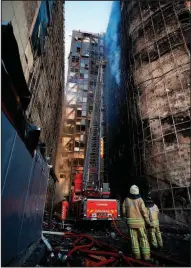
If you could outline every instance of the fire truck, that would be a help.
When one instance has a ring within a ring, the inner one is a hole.
[[[89,221],[98,220],[115,220],[120,219],[120,204],[118,200],[114,199],[110,199],[110,190],[108,182],[104,182],[102,169],[103,171],[103,123],[103,70],[106,66],[106,61],[102,60],[97,63],[98,67],[98,71],[97,84],[95,91],[93,104],[93,108],[89,131],[86,153],[83,173],[76,174],[74,182],[74,189],[72,193],[72,198],[70,206],[73,216],[78,220],[91,220]]]

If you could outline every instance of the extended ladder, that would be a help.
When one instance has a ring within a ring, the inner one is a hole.
[[[98,70],[97,83],[95,92],[94,96],[93,107],[92,115],[90,124],[88,140],[85,161],[84,165],[83,182],[83,189],[84,191],[91,190],[96,191],[100,191],[100,154],[101,144],[102,126],[101,128],[102,122],[102,103],[103,81],[103,69],[106,65],[106,61],[101,60],[98,64]]]

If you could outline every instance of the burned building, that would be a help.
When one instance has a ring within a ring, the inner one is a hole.
[[[103,35],[73,30],[72,35],[71,48],[68,59],[68,73],[66,87],[66,92],[64,106],[61,134],[61,138],[56,163],[56,173],[59,180],[57,191],[57,198],[56,202],[58,202],[62,199],[63,195],[68,196],[72,187],[75,174],[83,171],[84,162],[88,133],[93,105],[93,98],[97,80],[98,68],[97,62],[99,59],[100,55],[103,55]]]
[[[46,144],[46,155],[50,156],[51,160],[51,164],[55,164],[56,153],[59,136],[62,107],[64,84],[64,1],[2,1],[2,20],[12,24],[15,37],[17,41],[18,45],[21,62],[26,81],[30,92],[32,96],[26,115],[30,123],[34,124],[41,128],[41,141]]]
[[[108,148],[113,152],[109,154],[108,169],[116,169],[120,179],[119,188],[127,193],[129,185],[136,182],[141,186],[144,180],[144,188],[149,183],[147,191],[151,188],[153,197],[163,213],[184,224],[189,224],[190,206],[191,202],[190,195],[190,46],[189,42],[190,28],[190,12],[188,1],[120,1],[120,14],[119,25],[120,33],[118,37],[120,45],[120,82],[118,86],[113,88],[113,94],[110,98],[118,114],[117,122],[110,119],[110,128],[115,127],[115,135],[109,132],[110,143]],[[110,178],[114,186],[117,174],[111,172]],[[108,111],[111,112],[111,104]]]

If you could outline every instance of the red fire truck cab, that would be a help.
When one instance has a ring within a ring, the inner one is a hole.
[[[120,205],[118,200],[114,199],[86,199],[86,197],[83,201],[83,209],[82,207],[83,215],[83,219],[86,220],[110,220],[114,219],[116,220],[120,218]]]
[[[112,220],[112,219],[116,220],[120,219],[120,204],[118,200],[114,199],[109,199],[110,192],[109,185],[108,183],[103,183],[103,188],[102,188],[98,191],[95,192],[90,189],[84,191],[82,185],[82,174],[77,174],[75,179],[75,183],[74,190],[72,196],[72,200],[71,204],[72,212],[73,216],[78,220],[91,220],[89,221],[98,220]]]

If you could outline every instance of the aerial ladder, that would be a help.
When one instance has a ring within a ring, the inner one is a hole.
[[[102,174],[101,170],[103,159],[101,159],[101,151],[103,131],[102,122],[103,124],[103,70],[106,66],[106,60],[101,60],[97,63],[98,69],[97,84],[96,86],[93,103],[93,108],[89,131],[87,146],[86,151],[86,155],[84,165],[83,174],[77,174],[74,183],[74,188],[72,202],[72,206],[73,214],[77,219],[82,220],[105,220],[120,219],[120,205],[118,200],[114,199],[110,199],[110,192],[109,183],[105,183]]]

